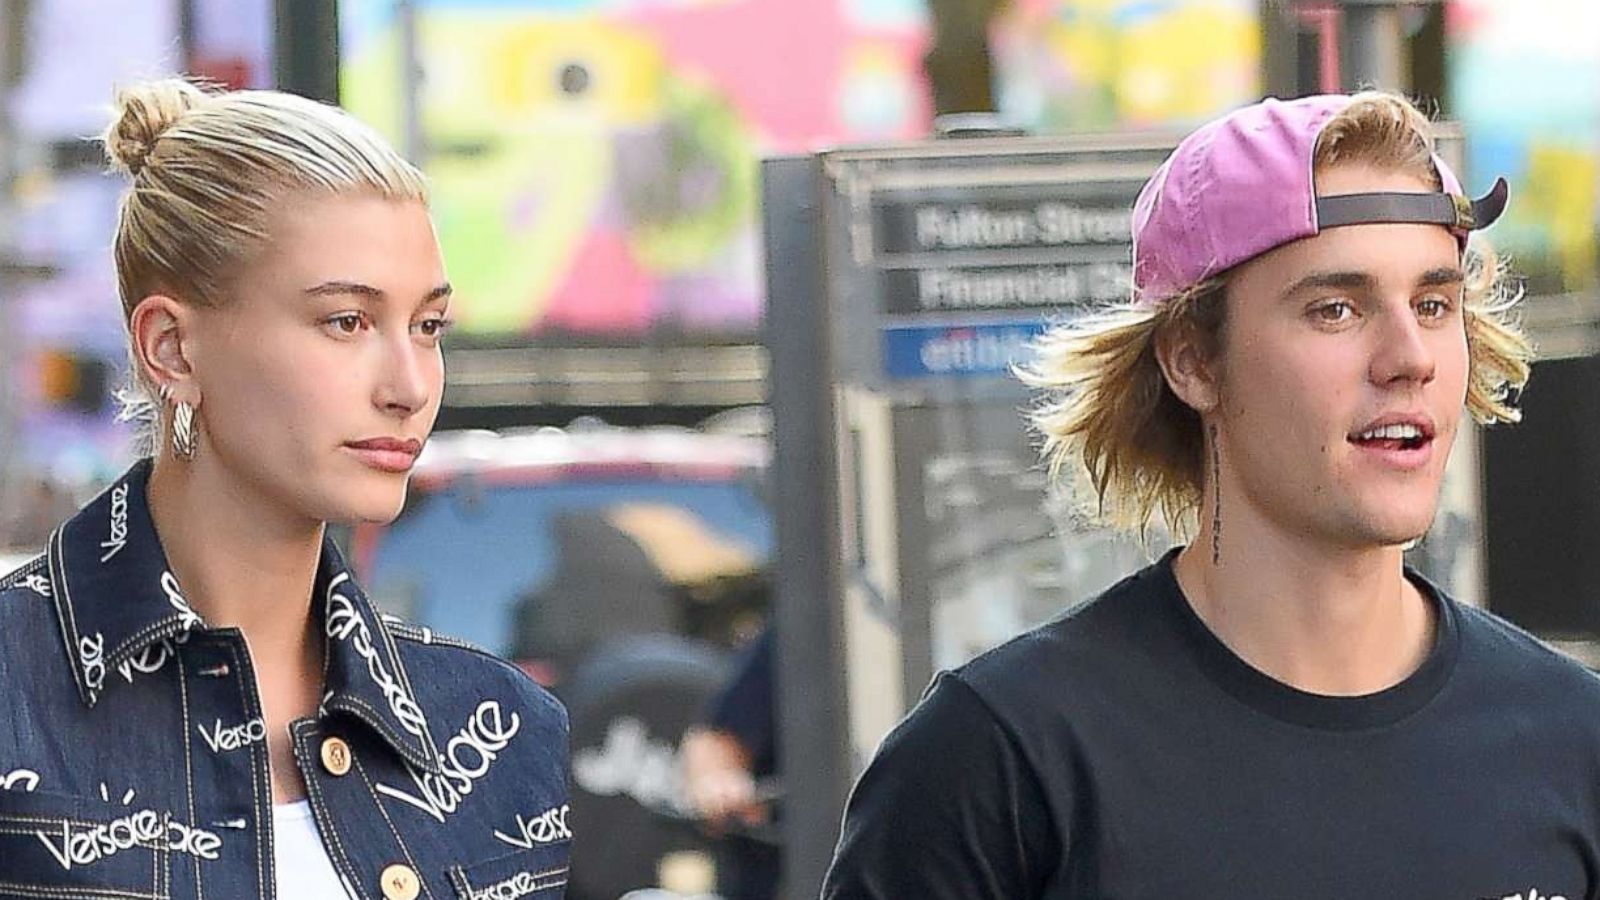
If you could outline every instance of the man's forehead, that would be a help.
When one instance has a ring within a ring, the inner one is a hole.
[[[1461,262],[1459,243],[1448,229],[1437,225],[1402,223],[1352,225],[1329,230],[1284,246],[1265,255],[1276,256],[1292,267],[1308,269],[1335,268],[1366,271],[1392,276],[1396,273],[1419,273],[1444,266],[1459,266]]]

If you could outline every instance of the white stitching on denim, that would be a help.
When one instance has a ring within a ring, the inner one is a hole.
[[[169,638],[191,630],[183,627],[172,628],[176,625],[182,626],[182,617],[168,616],[139,630],[119,644],[107,657],[107,664],[113,667],[158,640]]]
[[[407,693],[417,705],[419,712],[423,711],[418,695],[410,681],[409,676],[393,637],[389,630],[379,618],[378,629],[394,664],[395,670]],[[431,730],[431,722],[424,711],[422,717],[422,739],[424,744],[425,756],[430,755],[437,762],[440,752]]]
[[[65,526],[60,526],[51,536],[47,550],[51,567],[52,581],[59,583],[59,594],[55,603],[57,615],[69,648],[75,651],[79,640],[63,555]],[[71,659],[69,664],[76,684],[87,705],[92,708],[98,699],[98,695],[88,690],[76,659]]]
[[[388,725],[381,713],[357,695],[342,694],[335,697],[325,705],[328,710],[341,710],[352,714],[384,735],[394,746],[396,750],[406,761],[431,772],[433,771],[425,755],[410,746],[408,741]]]
[[[310,740],[316,724],[303,719],[305,726],[298,732],[291,726],[291,743],[300,766],[315,820],[321,822],[328,822],[327,841],[330,854],[338,856],[338,862],[343,862],[343,869],[339,873],[347,888],[356,892],[356,900],[364,900],[368,895],[349,879],[346,872],[355,873],[356,869],[345,852],[341,839],[324,802],[320,784],[315,777],[315,767],[310,760]]]
[[[267,749],[264,744],[249,747],[249,756],[251,768],[252,812],[255,818],[255,840],[258,874],[258,896],[263,900],[268,900],[268,890],[275,892],[275,871],[271,868],[276,862],[265,852],[274,836],[271,829],[270,818],[263,825],[261,780],[264,776],[267,781],[267,806],[271,803],[270,758],[265,765],[258,766],[261,757],[266,755]],[[256,680],[252,662],[247,653],[241,654],[238,644],[232,640],[226,640],[223,645],[231,655],[240,675],[236,681],[240,688],[242,701],[248,714],[261,715],[260,702],[255,693]]]
[[[537,872],[515,872],[509,877],[514,878],[526,874],[535,882],[528,889],[528,893],[518,896],[530,896],[534,893],[566,885],[568,881],[569,867],[564,866]],[[467,878],[463,867],[457,866],[452,869],[453,874],[459,872],[458,894],[463,894],[463,900],[473,900],[477,895],[477,891]],[[497,882],[493,885],[485,884],[484,889],[501,883]],[[557,879],[545,883],[539,883],[549,879]]]
[[[378,809],[406,860],[413,870],[421,872],[422,870],[407,847],[398,830],[377,795],[372,782],[368,776],[360,759],[352,754],[352,759],[364,785],[374,805]],[[424,894],[431,898],[433,894],[427,885],[426,880],[418,876]]]
[[[351,597],[338,591],[339,586],[350,581],[349,573],[341,573],[332,580],[326,590],[327,602],[325,631],[329,637],[342,641],[351,640],[352,649],[366,661],[368,674],[390,704],[390,713],[401,726],[421,740],[425,755],[437,753],[427,722],[398,658],[392,639],[379,620],[377,628],[381,638],[375,643],[373,639],[373,630],[366,614]],[[382,658],[380,648],[388,653],[388,660]],[[357,590],[355,596],[362,597]]]
[[[39,554],[31,559],[19,568],[0,577],[0,591],[5,591],[27,586],[28,580],[46,568],[46,554]]]
[[[187,790],[187,811],[189,822],[198,824],[195,808],[195,789],[190,731],[190,712],[187,688],[187,674],[182,657],[175,652],[174,656],[179,688],[184,734],[183,746],[185,771]],[[199,857],[193,859],[197,900],[204,900],[203,881]]]
[[[501,658],[485,648],[471,642],[399,620],[388,623],[392,633],[398,638],[427,646],[445,646],[472,652],[499,660]]]
[[[64,900],[84,900],[84,898],[108,898],[108,900],[169,900],[162,895],[119,891],[108,889],[74,887],[70,890],[10,882],[0,882],[0,895],[47,898],[64,898]]]

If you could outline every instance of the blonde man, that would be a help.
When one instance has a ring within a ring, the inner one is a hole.
[[[1046,396],[1035,418],[1055,470],[1083,475],[1105,520],[1140,531],[1157,516],[1194,539],[1065,616],[940,677],[914,713],[889,737],[854,792],[825,895],[830,898],[1239,898],[1600,898],[1600,681],[1490,614],[1459,605],[1402,564],[1402,548],[1430,527],[1450,446],[1468,414],[1482,423],[1516,420],[1511,398],[1527,379],[1530,349],[1512,321],[1493,261],[1466,249],[1468,231],[1489,225],[1505,206],[1505,183],[1473,202],[1434,153],[1428,120],[1402,98],[1372,93],[1257,103],[1208,124],[1185,140],[1144,188],[1135,208],[1135,293],[1125,309],[1065,326],[1048,337],[1030,379]]]

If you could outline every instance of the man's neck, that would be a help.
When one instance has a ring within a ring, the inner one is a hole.
[[[1401,547],[1339,548],[1278,531],[1260,522],[1250,523],[1237,516],[1229,523],[1219,557],[1214,556],[1210,522],[1204,524],[1195,541],[1175,560],[1175,574],[1187,600],[1213,633],[1247,663],[1279,681],[1308,693],[1342,696],[1368,695],[1397,684],[1419,669],[1434,644],[1436,610],[1404,576]]]

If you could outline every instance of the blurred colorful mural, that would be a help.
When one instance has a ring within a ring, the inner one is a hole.
[[[990,31],[996,61],[997,102],[1006,119],[1039,132],[1149,126],[1177,126],[1206,119],[1259,97],[1260,37],[1257,0],[1013,0]]]
[[[1472,190],[1484,190],[1501,174],[1513,185],[1512,201],[1504,218],[1490,234],[1497,249],[1510,252],[1515,270],[1527,277],[1532,293],[1555,293],[1592,290],[1598,286],[1596,230],[1600,223],[1600,30],[1600,4],[1567,0],[1453,0],[1447,10],[1450,107],[1465,126],[1468,142],[1468,179]]]
[[[756,203],[758,162],[761,156],[840,143],[916,137],[927,134],[930,115],[920,61],[928,34],[921,0],[541,0],[433,0],[417,3],[415,40],[420,68],[419,115],[424,165],[433,182],[436,219],[458,298],[461,326],[470,334],[576,340],[628,340],[650,335],[752,338],[759,321],[762,290]],[[346,0],[341,5],[343,105],[399,140],[404,131],[400,19],[391,0]]]

